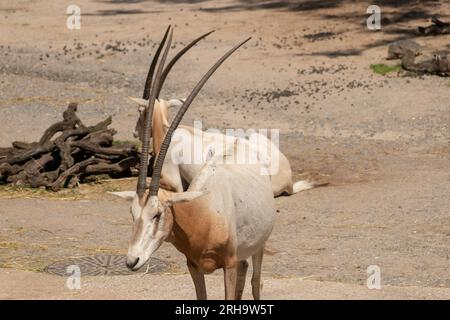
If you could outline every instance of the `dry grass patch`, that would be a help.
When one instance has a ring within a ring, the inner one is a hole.
[[[0,198],[12,199],[17,198],[35,198],[44,199],[67,200],[99,199],[101,199],[110,192],[130,190],[134,190],[136,183],[136,178],[130,178],[114,179],[101,177],[86,183],[80,184],[76,189],[65,189],[55,192],[47,190],[43,188],[32,188],[28,186],[20,186],[8,184],[0,185]]]

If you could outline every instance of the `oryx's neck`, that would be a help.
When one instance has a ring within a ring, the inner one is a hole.
[[[223,215],[215,214],[209,207],[206,199],[197,199],[194,201],[177,204],[172,207],[173,219],[173,223],[172,232],[167,241],[171,242],[176,248],[198,266],[206,272],[211,272],[217,267],[223,264],[227,256],[227,249],[231,244],[229,230],[229,223]]]
[[[167,107],[165,103],[160,103],[156,102],[155,105],[152,118],[152,128],[153,146],[153,150],[154,154],[158,154],[166,132],[169,126],[168,121],[168,112]]]

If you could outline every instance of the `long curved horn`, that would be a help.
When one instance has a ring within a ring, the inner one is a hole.
[[[206,37],[215,31],[215,29],[197,38],[190,43],[174,56],[163,71],[160,84],[157,93],[156,98],[158,98],[166,78],[174,65],[184,54],[198,42]],[[159,55],[163,46],[162,44],[164,43],[167,36],[170,24],[164,36],[164,37],[157,50],[150,66],[145,83],[143,95],[144,100],[149,100],[150,91],[153,75]],[[137,121],[139,122],[138,126],[143,127],[146,118],[148,113],[148,109],[145,109]],[[152,117],[152,111],[149,116]]]
[[[147,76],[144,87],[143,96],[142,98],[146,100],[149,99],[150,91],[153,77],[157,62],[161,51],[167,38],[171,25],[169,25],[166,31],[162,40],[159,45],[155,54],[153,57]]]
[[[165,81],[172,68],[179,59],[190,49],[197,43],[201,40],[205,38],[215,31],[216,30],[212,30],[195,39],[176,54],[167,65],[164,69],[164,70],[161,77],[161,82],[159,88],[158,88],[156,97],[159,98],[159,96]]]
[[[143,142],[140,162],[138,183],[137,184],[137,192],[138,196],[142,196],[144,193],[147,186],[146,181],[148,170],[148,165],[150,141],[150,137],[152,124],[152,115],[155,102],[156,98],[156,91],[159,85],[161,79],[161,75],[164,65],[166,59],[171,45],[173,31],[171,28],[170,30],[166,47],[159,63],[155,78],[154,84],[152,86],[150,91],[149,102],[147,109],[144,128]]]
[[[225,60],[232,54],[240,47],[252,38],[250,37],[237,45],[231,49],[215,63],[211,69],[207,72],[194,88],[179,110],[171,124],[165,136],[159,152],[153,172],[149,190],[149,196],[156,196],[158,192],[159,188],[159,182],[161,177],[161,173],[164,160],[167,153],[170,142],[174,132],[178,126],[188,108],[206,82]]]

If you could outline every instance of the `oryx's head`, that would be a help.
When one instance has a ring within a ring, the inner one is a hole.
[[[181,121],[183,116],[194,99],[208,79],[227,58],[242,45],[250,39],[249,38],[232,48],[221,58],[216,63],[203,77],[185,100],[167,131],[154,165],[150,187],[146,181],[148,168],[151,121],[152,110],[155,103],[157,94],[162,78],[162,70],[171,44],[172,30],[170,25],[151,64],[156,66],[161,48],[165,46],[163,54],[161,58],[152,84],[151,84],[148,104],[144,124],[142,149],[138,180],[136,193],[124,192],[114,194],[124,197],[132,198],[131,211],[134,223],[132,236],[127,255],[127,266],[133,270],[139,269],[170,235],[173,223],[172,204],[189,201],[201,196],[203,192],[193,192],[171,193],[163,191],[159,192],[159,185],[163,163],[174,132]],[[149,77],[153,79],[153,70]]]
[[[190,49],[201,40],[205,38],[215,31],[211,31],[195,39],[176,54],[162,71],[160,84],[156,90],[156,98],[154,108],[150,111],[157,109],[167,113],[168,108],[172,106],[180,106],[185,100],[173,99],[166,101],[159,98],[160,92],[166,79],[172,68],[179,59]],[[153,75],[157,62],[154,58],[150,65],[144,87],[143,95],[142,99],[136,98],[130,98],[134,101],[138,103],[138,107],[139,117],[133,134],[135,138],[139,138],[140,141],[143,142],[144,125],[146,117],[147,108],[150,96],[150,89]],[[163,48],[163,44],[167,37],[168,32],[166,32],[163,39],[156,52],[154,57],[158,56]]]
[[[134,129],[133,136],[138,139],[142,142],[143,140],[144,125],[146,116],[146,111],[148,104],[148,100],[142,99],[143,98],[128,97],[130,99],[138,104],[138,109],[139,117]],[[168,120],[168,112],[169,108],[176,107],[180,107],[186,99],[174,99],[168,100],[158,99],[154,105],[153,114],[154,116],[156,111],[163,114],[162,118]]]

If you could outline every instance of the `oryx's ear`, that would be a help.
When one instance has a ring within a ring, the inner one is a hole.
[[[132,201],[134,198],[136,194],[136,191],[123,191],[119,192],[108,192],[108,193],[113,195],[118,196],[127,200]]]
[[[144,107],[148,106],[149,101],[141,98],[138,98],[129,96],[128,98],[133,101],[137,103],[140,106]]]
[[[184,102],[187,99],[170,99],[168,102],[169,107],[181,107]]]
[[[178,203],[191,201],[206,194],[206,192],[200,191],[186,191],[188,192],[177,193],[173,193],[168,200],[168,204],[171,205]]]

